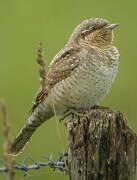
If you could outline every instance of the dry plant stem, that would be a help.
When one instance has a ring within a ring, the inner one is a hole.
[[[9,136],[9,132],[10,128],[7,120],[7,114],[5,105],[3,101],[1,100],[0,104],[1,106],[2,118],[3,128],[4,126],[3,131],[3,132],[5,140],[4,147],[4,155],[5,165],[8,169],[8,162],[9,164],[8,159],[8,153],[10,149],[11,144]]]
[[[137,139],[136,135],[130,127],[127,120],[123,114],[117,111],[112,111],[108,109],[94,109],[90,111],[87,117],[74,115],[69,119],[67,123],[68,141],[68,158],[69,180],[135,180],[136,166],[136,147]]]
[[[12,180],[14,178],[15,172],[14,167],[15,161],[14,157],[10,157],[10,159],[8,154],[10,151],[11,145],[10,134],[9,136],[10,132],[10,128],[8,122],[6,108],[4,101],[3,102],[1,99],[0,104],[2,115],[2,120],[4,129],[3,132],[5,138],[4,147],[4,158],[5,166],[8,170],[9,168],[9,176],[10,180]]]
[[[46,87],[46,79],[45,81],[46,77],[45,64],[45,60],[44,62],[43,57],[42,44],[41,40],[38,46],[38,52],[37,57],[38,55],[37,62],[40,66],[40,68],[39,72],[41,85],[43,89]]]
[[[49,86],[46,81],[46,76],[45,65],[46,65],[44,60],[43,57],[42,44],[41,40],[38,47],[38,56],[37,61],[40,66],[39,74],[40,76],[40,82],[43,89],[44,90],[47,84],[47,89]],[[64,150],[62,142],[62,139],[59,128],[59,123],[57,118],[56,111],[54,103],[52,96],[51,95],[51,100],[54,114],[56,121],[57,129],[57,133],[59,140],[59,144],[61,145],[61,149],[63,155],[64,154]]]

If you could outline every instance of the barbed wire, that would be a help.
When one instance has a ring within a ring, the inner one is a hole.
[[[15,170],[19,170],[24,172],[24,176],[29,176],[28,171],[32,169],[38,170],[39,169],[42,167],[49,167],[53,169],[55,171],[57,169],[66,174],[67,173],[66,168],[67,160],[65,158],[67,157],[67,153],[66,152],[63,156],[63,154],[59,153],[59,157],[58,157],[57,161],[55,161],[53,160],[53,156],[51,155],[48,157],[44,155],[42,157],[47,160],[49,161],[47,162],[39,162],[32,158],[33,157],[27,156],[25,157],[22,163],[18,163],[16,162],[13,167]],[[2,166],[4,167],[0,167],[0,173],[2,173],[6,174],[9,170],[6,166]],[[34,163],[32,164],[26,164],[27,160],[29,160]],[[2,160],[0,160],[1,163],[4,164],[6,163]]]

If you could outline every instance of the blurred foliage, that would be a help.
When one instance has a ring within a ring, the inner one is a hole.
[[[80,23],[83,20],[90,17],[102,17],[107,19],[113,23],[120,23],[120,27],[115,30],[115,43],[120,51],[120,63],[119,72],[110,92],[104,100],[103,99],[102,105],[109,107],[113,109],[117,109],[125,113],[128,118],[130,125],[137,131],[137,54],[136,50],[137,46],[137,37],[136,33],[137,25],[137,13],[136,9],[137,5],[137,0],[127,1],[121,1],[117,0],[113,1],[104,0],[100,1],[82,0],[71,0],[67,1],[63,0],[56,1],[54,0],[10,0],[1,0],[0,11],[0,75],[0,97],[4,97],[6,103],[10,122],[12,129],[12,139],[17,134],[19,130],[23,125],[27,116],[28,112],[31,107],[33,98],[36,92],[39,87],[38,66],[36,62],[37,45],[40,40],[43,41],[45,58],[48,63],[52,60],[53,56],[63,47],[76,25]],[[20,160],[27,155],[33,156],[36,160],[40,161],[41,157],[40,156],[44,154],[48,156],[51,153],[57,157],[57,152],[61,152],[62,150],[57,133],[56,122],[52,119],[39,128],[23,153],[16,158]],[[47,179],[51,180],[58,179],[67,179],[67,177],[59,172],[54,173],[48,168],[39,171],[38,176],[32,171],[32,179]],[[60,132],[61,130],[62,142],[64,147],[64,151],[66,151],[66,129],[62,122]],[[1,134],[0,139],[0,158],[2,158],[3,148],[2,125],[0,122],[0,130]],[[24,179],[22,173],[17,174],[15,179]]]

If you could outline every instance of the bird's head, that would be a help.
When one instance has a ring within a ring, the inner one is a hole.
[[[119,25],[120,24],[110,24],[106,19],[98,18],[90,18],[85,20],[80,24],[76,27],[69,40],[70,43],[72,43],[74,42],[81,45],[90,45],[95,46],[101,48],[108,46],[112,44],[114,38],[113,33],[113,29]]]

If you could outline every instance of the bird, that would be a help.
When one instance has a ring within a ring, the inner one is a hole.
[[[88,110],[96,105],[98,105],[103,98],[108,92],[115,78],[118,71],[119,63],[119,52],[117,48],[113,45],[114,39],[114,29],[120,24],[111,24],[107,19],[101,18],[91,17],[81,22],[74,30],[67,42],[64,46],[55,56],[50,63],[49,70],[46,75],[45,80],[46,84],[44,88],[41,87],[38,91],[34,100],[34,103],[30,113],[24,126],[16,137],[11,146],[10,154],[16,155],[21,152],[22,152],[24,148],[37,128],[50,118],[54,116],[54,107],[57,115],[64,115],[67,111],[76,110]]]

